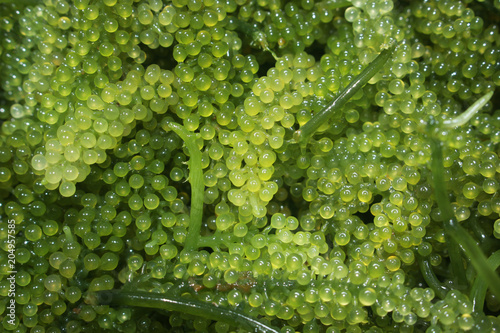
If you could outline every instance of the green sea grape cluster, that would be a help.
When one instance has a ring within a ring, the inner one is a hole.
[[[264,332],[389,332],[500,332],[500,298],[495,271],[500,265],[500,109],[495,91],[500,84],[500,1],[446,0],[172,0],[30,0],[0,2],[0,321],[4,331],[38,333],[117,332],[248,332],[246,322]],[[358,90],[319,122],[317,116],[384,53],[390,59]],[[9,221],[15,221],[16,320],[8,320],[9,292]],[[148,294],[178,300],[172,308],[144,309],[164,301],[148,301]],[[104,301],[105,294],[120,297],[120,304]],[[134,292],[143,296],[145,301],[133,301]],[[197,312],[218,313],[208,318]],[[315,122],[314,130],[302,133]]]

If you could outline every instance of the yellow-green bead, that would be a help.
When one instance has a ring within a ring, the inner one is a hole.
[[[69,145],[65,148],[64,152],[64,156],[67,161],[73,162],[77,161],[80,157],[80,150],[77,146],[73,145]]]
[[[160,201],[158,197],[154,194],[148,194],[144,199],[144,204],[145,208],[151,210],[156,209],[159,205]]]
[[[48,165],[48,163],[45,157],[46,156],[40,155],[42,154],[38,154],[34,156],[33,156],[31,164],[34,169],[40,171],[40,170],[44,170]]]
[[[82,159],[85,164],[90,165],[97,163],[98,159],[98,155],[96,151],[91,149],[87,149],[89,150],[85,150],[82,154]]]
[[[76,187],[74,183],[73,182],[65,181],[61,183],[59,187],[59,191],[62,196],[67,197],[74,195],[76,191]]]
[[[398,79],[393,79],[389,84],[389,91],[393,94],[398,95],[403,93],[405,88],[405,85],[403,81]]]

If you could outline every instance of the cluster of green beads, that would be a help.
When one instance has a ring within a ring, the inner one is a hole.
[[[46,0],[33,4],[0,4],[0,248],[0,321],[6,331],[38,333],[115,331],[124,332],[182,331],[189,332],[228,332],[237,330],[229,324],[173,313],[145,313],[139,309],[96,305],[90,301],[93,292],[124,288],[170,293],[245,312],[287,332],[346,332],[425,331],[500,331],[500,301],[494,296],[486,295],[487,314],[475,304],[470,286],[476,276],[471,264],[465,263],[468,286],[459,285],[451,274],[446,234],[432,188],[431,147],[427,125],[455,118],[482,95],[500,86],[500,34],[497,23],[500,2],[430,0],[406,2],[387,0],[257,0],[145,0]],[[499,249],[500,229],[499,168],[500,114],[495,97],[465,125],[454,129],[441,129],[435,134],[443,144],[446,182],[456,219],[474,236],[487,256]],[[293,133],[312,119],[382,51],[397,44],[391,60],[304,144],[294,142]],[[194,167],[203,170],[203,223],[195,251],[184,249],[191,223],[191,173]],[[8,220],[16,223],[16,321],[9,324],[6,308],[9,294]],[[168,129],[172,120],[191,132],[202,155],[201,165],[188,165],[191,153],[176,134]],[[440,290],[427,282],[432,273],[440,280]]]

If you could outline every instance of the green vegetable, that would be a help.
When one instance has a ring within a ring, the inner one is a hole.
[[[500,112],[497,88],[500,84],[500,34],[498,25],[499,1],[289,0],[140,0],[0,1],[0,326],[0,331],[40,333],[113,332],[244,332],[257,330],[283,333],[384,332],[495,332],[500,330],[499,252],[500,248]],[[10,291],[15,280],[15,297]]]

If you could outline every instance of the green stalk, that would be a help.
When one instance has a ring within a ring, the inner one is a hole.
[[[460,248],[452,232],[449,222],[454,218],[454,214],[445,185],[444,174],[444,169],[441,144],[437,139],[433,139],[431,143],[432,147],[432,160],[431,162],[435,196],[437,202],[443,216],[443,225],[445,230],[445,234],[453,275],[455,277],[458,289],[465,289],[467,286],[467,282],[464,265],[461,254]]]
[[[214,250],[219,251],[220,246],[221,247],[228,247],[232,242],[232,234],[226,234],[222,233],[219,231],[215,231],[215,233],[209,236],[204,236],[200,237],[198,247],[210,247]]]
[[[481,97],[474,103],[464,112],[458,116],[454,118],[445,120],[442,125],[445,128],[455,128],[463,125],[469,121],[491,98],[494,92],[490,91]]]
[[[351,1],[335,0],[331,0],[327,2],[327,4],[328,8],[333,9],[338,9],[350,6],[352,6],[352,2]]]
[[[240,327],[250,332],[279,333],[280,331],[256,319],[234,310],[196,300],[172,296],[164,294],[135,291],[137,292],[126,292],[115,290],[113,291],[102,291],[97,293],[97,302],[100,304],[134,306],[172,311],[188,314],[212,320],[224,322],[234,326]]]
[[[461,258],[458,254],[461,246],[465,253],[469,258],[477,273],[495,295],[500,298],[500,278],[495,272],[487,261],[486,257],[474,240],[464,228],[460,226],[453,216],[453,213],[444,182],[444,168],[442,160],[441,145],[435,138],[432,142],[432,168],[435,194],[437,203],[443,214],[444,221],[443,222],[447,239],[449,236],[448,249],[452,266],[453,274],[458,276],[459,286],[461,278],[465,281],[465,270]]]
[[[196,143],[195,135],[180,125],[174,122],[168,123],[169,128],[177,134],[184,142],[190,154],[189,165],[190,174],[189,175],[189,180],[191,187],[191,199],[190,222],[189,228],[186,241],[184,248],[188,251],[192,251],[198,249],[202,222],[203,212],[204,183],[203,179],[202,162],[202,154]]]
[[[346,88],[342,90],[340,94],[327,106],[317,114],[298,130],[294,134],[294,140],[298,143],[302,143],[315,133],[317,129],[336,113],[340,112],[341,107],[348,101],[376,74],[380,71],[391,57],[394,51],[396,46],[394,45],[387,49],[383,50],[357,77],[352,80]]]
[[[449,221],[452,236],[461,246],[464,250],[478,274],[481,278],[495,295],[500,299],[500,278],[488,262],[486,257],[474,240],[467,232],[467,231],[454,220]]]
[[[478,241],[480,246],[484,253],[491,253],[494,248],[497,241],[489,236],[484,229],[479,223],[478,218],[477,216],[473,216],[469,219],[471,220],[468,225],[470,226],[470,230],[472,230],[475,236]]]
[[[72,236],[71,230],[69,226],[64,226],[63,229],[63,233],[65,234],[67,241],[74,241],[73,234]]]
[[[470,294],[470,299],[472,300],[474,313],[482,313],[484,305],[487,288],[487,283],[484,278],[480,275],[478,275],[475,280],[472,287]],[[500,267],[500,249],[491,255],[487,260],[488,266],[494,271]]]
[[[417,256],[418,263],[422,274],[427,284],[434,290],[436,294],[439,298],[444,299],[449,290],[449,289],[442,285],[436,276],[429,261],[420,256]]]

